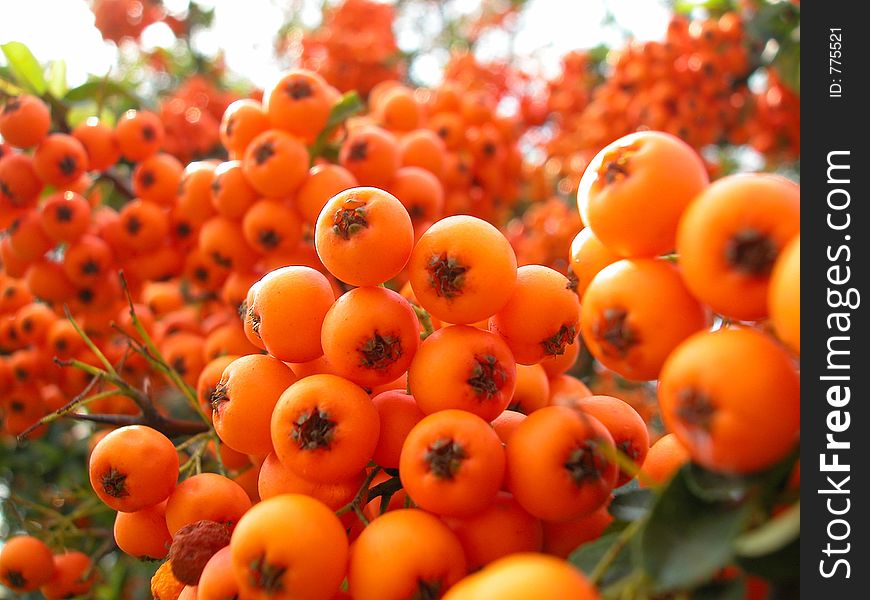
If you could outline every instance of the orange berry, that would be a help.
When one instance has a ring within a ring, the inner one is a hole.
[[[89,117],[85,122],[75,127],[71,133],[83,146],[88,158],[87,171],[106,171],[120,160],[121,153],[114,130],[96,117]]]
[[[43,231],[56,242],[74,242],[86,232],[90,225],[91,209],[86,199],[79,194],[71,191],[55,193],[45,200],[41,208]]]
[[[689,290],[700,300],[722,315],[742,320],[756,320],[767,316],[767,300],[771,271],[782,250],[800,231],[800,186],[782,177],[768,174],[739,174],[720,179],[712,184],[694,199],[680,222],[677,243],[681,273]]]
[[[79,179],[87,167],[87,157],[84,147],[77,139],[69,135],[56,133],[48,136],[37,147],[33,156],[33,164],[37,174],[46,184],[53,185],[57,187],[68,185]]]
[[[269,598],[273,600],[330,600],[339,589],[347,567],[348,551],[347,537],[341,523],[332,511],[317,500],[298,494],[284,494],[263,501],[251,508],[240,520],[232,536],[230,547],[233,570],[242,598]]]
[[[54,565],[51,550],[40,540],[34,537],[21,535],[13,537],[6,541],[0,553],[0,581],[4,585],[17,592],[26,592],[35,590],[51,579],[54,573]]]
[[[458,324],[472,323],[490,317],[508,302],[516,283],[516,257],[507,239],[493,226],[487,222],[471,216],[459,215],[443,219],[432,226],[418,240],[408,264],[408,273],[411,286],[420,305],[441,320]]]
[[[268,274],[256,285],[257,289],[246,315],[246,322],[250,322],[253,333],[262,341],[269,353],[281,360],[292,362],[304,362],[315,359],[323,353],[321,342],[321,327],[325,316],[335,299],[333,289],[325,276],[311,268],[302,266],[290,266],[278,269]]]
[[[252,354],[238,358],[226,367],[210,399],[212,407],[215,430],[226,445],[237,451],[249,454],[264,455],[273,450],[269,432],[273,409],[282,393],[297,380],[292,370],[279,360],[267,355]]]
[[[406,209],[410,216],[416,232],[422,233],[429,225],[442,217],[444,210],[444,190],[440,182],[435,175],[420,167],[408,166],[397,170],[395,175],[389,186],[389,191],[396,196]]]
[[[44,185],[35,168],[33,159],[30,155],[12,153],[0,158],[0,211],[0,226],[7,227],[16,216],[15,209],[28,208],[35,205]]]
[[[314,225],[324,205],[334,196],[343,191],[358,186],[357,180],[348,170],[341,166],[329,163],[316,165],[310,169],[309,174],[297,192],[295,198],[295,207],[307,223]]]
[[[667,483],[671,478],[685,463],[689,462],[690,458],[688,451],[673,433],[668,433],[655,442],[648,451],[642,467],[643,477],[639,478],[640,487],[645,487],[650,479],[652,483],[661,485]]]
[[[440,515],[467,516],[480,512],[493,501],[503,481],[505,470],[505,454],[501,441],[488,422],[475,415],[462,410],[450,409],[428,414],[409,432],[401,451],[399,471],[403,487],[421,508]]]
[[[48,134],[51,123],[49,108],[42,100],[34,96],[24,94],[19,96],[8,98],[0,112],[0,134],[8,144],[20,148],[28,148],[38,145]]]
[[[141,161],[134,170],[132,176],[133,192],[140,198],[166,206],[171,205],[176,201],[183,173],[183,165],[172,155],[158,152]]]
[[[272,129],[264,132],[253,139],[246,150],[242,162],[242,170],[249,183],[257,192],[266,197],[279,198],[291,195],[303,182],[308,172],[309,156],[305,146],[297,137],[280,130]]]
[[[362,388],[343,378],[333,375],[321,374],[307,377],[291,385],[280,397],[271,418],[271,436],[276,455],[284,465],[306,479],[318,482],[334,482],[348,479],[360,472],[370,460],[377,442],[379,431],[379,418],[370,398]]]
[[[353,174],[361,185],[385,188],[393,177],[400,164],[400,159],[398,143],[395,137],[385,130],[375,126],[363,126],[351,131],[342,146],[339,155],[339,163]]]
[[[674,433],[686,448],[694,461],[710,469],[728,473],[748,473],[764,469],[785,458],[796,445],[800,427],[800,381],[787,352],[764,334],[748,329],[723,329],[713,332],[700,332],[687,339],[671,353],[661,372],[658,393],[663,420],[668,429]]]
[[[401,600],[409,598],[437,598],[466,573],[466,563],[461,544],[454,533],[436,517],[419,509],[399,509],[387,513],[377,518],[362,531],[352,547],[348,569],[349,592],[354,600]]]
[[[263,199],[254,203],[245,213],[242,223],[243,234],[249,246],[264,254],[270,253],[289,252],[295,249],[302,238],[302,221],[294,210],[280,201],[268,199]]]
[[[543,539],[542,523],[522,508],[508,492],[499,492],[491,504],[478,513],[465,517],[447,517],[443,520],[457,536],[463,548],[467,563],[470,570],[479,568],[507,555],[523,552],[537,552],[541,550]]]
[[[54,556],[54,576],[39,589],[47,600],[57,600],[86,594],[90,591],[98,573],[92,569],[92,561],[88,556],[80,552],[68,551]]]
[[[245,240],[241,224],[237,222],[222,216],[215,216],[204,223],[200,231],[199,246],[201,250],[214,266],[223,271],[236,270],[242,271],[251,269],[257,261],[258,254]]]
[[[768,304],[772,322],[777,335],[794,351],[799,355],[800,351],[800,235],[798,234],[783,250],[773,268],[770,283],[768,297]]]
[[[382,190],[370,187],[358,187],[341,192],[328,201],[320,213],[315,229],[315,245],[318,255],[327,269],[340,280],[356,286],[376,285],[385,282],[399,274],[410,257],[414,242],[413,227],[407,211],[397,198]]]
[[[359,385],[370,389],[396,379],[406,372],[419,346],[419,328],[416,316],[407,301],[398,294],[389,289],[372,287],[360,287],[352,290],[339,297],[328,311],[323,321],[321,332],[321,342],[325,357],[335,372]]]
[[[622,137],[602,149],[589,163],[580,182],[577,196],[579,210],[583,221],[609,250],[623,257],[650,257],[671,251],[674,246],[678,224],[685,209],[708,184],[708,177],[702,161],[695,151],[679,138],[662,132],[644,131]]]
[[[251,501],[244,489],[230,478],[214,473],[201,473],[184,480],[175,489],[169,497],[166,507],[166,522],[169,532],[173,536],[183,527],[201,520],[214,521],[225,525],[232,530],[240,518],[251,508]]]
[[[140,162],[157,152],[163,145],[165,137],[165,130],[162,122],[156,113],[143,110],[127,110],[117,123],[115,130],[116,138],[122,155],[128,160],[135,162]]]
[[[141,559],[159,560],[164,558],[168,553],[172,539],[167,527],[165,517],[166,501],[134,512],[118,512],[115,519],[113,531],[116,544],[126,554]]]
[[[214,170],[213,180],[211,184],[212,196],[212,206],[222,216],[235,220],[241,220],[247,211],[259,198],[259,194],[251,185],[243,173],[241,161],[233,160],[219,164]]]
[[[553,269],[540,265],[526,265],[517,269],[516,283],[508,300],[492,317],[489,324],[490,330],[500,335],[506,342],[519,364],[535,364],[550,356],[558,356],[565,353],[567,346],[575,342],[580,318],[580,303],[575,293],[569,288],[567,278]]]
[[[100,499],[114,509],[124,512],[134,512],[159,503],[166,499],[174,489],[178,475],[179,459],[172,442],[164,435],[149,427],[134,425],[115,429],[98,443],[91,454],[88,466],[91,484]]]
[[[265,91],[263,101],[271,125],[299,137],[307,144],[312,144],[325,127],[333,105],[339,94],[316,72],[300,69],[294,69],[282,75],[276,83]]]
[[[493,333],[464,325],[454,325],[441,328],[428,337],[421,345],[411,364],[408,375],[409,387],[420,409],[427,415],[447,409],[460,409],[474,414],[487,421],[494,419],[507,407],[514,390],[516,378],[516,368],[512,354],[503,340]]]
[[[446,165],[446,148],[442,139],[435,133],[427,129],[419,129],[408,133],[401,138],[400,144],[401,166],[406,167],[414,166],[425,169],[440,179],[444,173]]]
[[[267,114],[262,104],[252,99],[241,99],[233,102],[225,110],[221,120],[220,131],[221,142],[227,150],[238,155],[242,155],[249,144],[256,136],[270,128],[270,122]]]
[[[502,600],[530,600],[534,598],[570,598],[574,600],[599,600],[599,594],[583,573],[563,560],[554,557],[533,553],[517,553],[495,561],[480,571],[465,578],[447,592],[443,600],[473,600],[479,598],[498,598]]]

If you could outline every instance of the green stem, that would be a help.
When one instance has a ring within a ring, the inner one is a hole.
[[[187,384],[176,370],[169,365],[156,346],[136,314],[132,297],[124,274],[121,271],[120,276],[122,287],[127,299],[132,323],[137,332],[140,336],[142,345],[149,351],[145,356],[152,364],[164,373],[170,381],[174,385],[181,391],[188,403],[206,424],[210,427],[210,423],[208,419],[196,398],[195,391]]]
[[[204,440],[206,438],[210,438],[208,430],[197,434],[189,438],[180,444],[176,445],[176,451],[180,451],[184,450],[200,441]]]
[[[594,585],[597,585],[623,549],[631,539],[641,528],[646,521],[643,519],[639,519],[630,523],[620,534],[611,546],[607,550],[593,569],[589,577],[590,582]]]
[[[82,338],[85,343],[98,359],[109,374],[115,377],[119,377],[113,365],[87,334],[78,324],[71,314],[68,306],[64,305],[64,311],[67,319],[69,320],[77,334]]]
[[[658,486],[658,483],[643,472],[641,468],[636,462],[623,452],[614,446],[603,444],[600,447],[602,453],[606,459],[615,462],[619,469],[633,478],[637,478],[640,483],[649,488],[654,488]]]
[[[364,497],[368,501],[368,495],[369,487],[376,475],[380,472],[381,468],[379,466],[372,468],[354,497],[349,503],[340,508],[335,512],[338,517],[352,510],[358,514]]]
[[[426,310],[414,303],[410,303],[413,309],[423,330],[420,334],[421,340],[424,340],[435,331],[432,323],[430,314]]]

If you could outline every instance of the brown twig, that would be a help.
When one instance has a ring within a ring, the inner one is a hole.
[[[340,516],[352,511],[356,513],[358,517],[364,524],[368,524],[366,519],[362,514],[361,509],[363,501],[370,502],[369,493],[369,487],[372,481],[381,470],[381,467],[373,467],[365,479],[352,500],[347,504],[343,506],[336,511],[336,515]]]
[[[65,415],[80,405],[86,400],[93,399],[88,396],[102,377],[94,376],[87,385],[85,389],[64,405],[51,413],[47,414],[27,428],[18,436],[19,440],[26,438],[32,431]]]
[[[111,183],[118,192],[128,200],[134,199],[136,196],[130,187],[113,171],[104,171],[99,174],[96,181],[107,181]]]
[[[193,435],[208,431],[208,427],[204,424],[198,422],[164,417],[160,414],[156,420],[148,419],[141,415],[96,414],[80,413],[68,413],[66,417],[77,420],[120,426],[135,425],[145,425],[159,431],[168,437],[175,437],[181,435]]]

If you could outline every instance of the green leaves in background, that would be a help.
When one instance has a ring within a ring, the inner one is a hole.
[[[8,62],[8,68],[14,77],[17,83],[30,93],[41,96],[47,91],[48,85],[43,72],[43,68],[27,47],[27,46],[19,42],[12,41],[0,46]]]
[[[121,97],[136,105],[141,104],[136,95],[129,89],[120,83],[106,79],[99,79],[95,80],[91,80],[66,92],[63,97],[64,101],[73,103],[91,100],[99,101],[101,99],[105,100],[111,97]]]
[[[730,0],[675,0],[672,4],[673,11],[680,14],[689,15],[695,10],[702,9],[712,14],[721,14],[725,12],[734,10],[734,3]]]
[[[50,63],[48,68],[47,89],[54,97],[60,98],[64,96],[68,88],[67,83],[67,66],[65,61],[61,60],[55,60]]]
[[[770,40],[776,41],[776,52],[769,55],[762,55],[769,65],[775,68],[783,83],[796,93],[800,94],[800,8],[790,2],[768,3],[760,6],[751,19],[744,21],[744,25],[749,36],[762,44]]]
[[[774,60],[774,64],[778,72],[783,83],[796,93],[800,95],[800,43],[792,40],[788,40],[781,43],[780,48]]]
[[[644,569],[656,583],[656,592],[663,592],[682,589],[690,589],[711,578],[721,569],[732,562],[734,553],[734,542],[748,524],[753,506],[748,502],[735,503],[727,501],[710,502],[697,496],[688,482],[688,469],[684,468],[677,473],[652,508],[648,521],[640,534],[638,548]]]
[[[800,502],[797,502],[759,527],[743,534],[735,540],[735,547],[738,555],[753,558],[763,556],[780,550],[800,537]]]
[[[330,139],[335,132],[346,120],[362,111],[366,106],[355,90],[344,94],[340,99],[332,108],[323,131],[319,134],[314,143],[309,149],[309,153],[312,161],[316,158],[323,155],[328,149],[328,143]]]
[[[630,549],[624,542],[624,526],[616,526],[595,540],[582,545],[567,558],[569,562],[590,577],[598,575],[597,585],[604,588],[625,580],[635,569]],[[606,560],[608,563],[603,569]]]
[[[629,522],[639,520],[645,517],[648,513],[655,499],[655,494],[650,489],[632,489],[622,492],[618,491],[608,508],[611,515],[618,521]]]
[[[693,464],[683,466],[665,487],[653,490],[628,485],[616,491],[608,510],[615,519],[602,536],[577,548],[569,557],[570,563],[587,574],[601,587],[603,598],[647,598],[674,593],[693,600],[736,600],[743,597],[745,587],[742,575],[726,580],[718,577],[725,567],[738,565],[747,571],[792,587],[796,582],[800,528],[800,504],[796,501],[773,517],[769,516],[773,508],[792,501],[786,482],[797,458],[795,453],[764,472],[743,476],[716,473]]]

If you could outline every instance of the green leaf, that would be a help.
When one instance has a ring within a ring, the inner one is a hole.
[[[789,40],[781,43],[779,51],[774,59],[773,63],[777,70],[783,83],[798,95],[800,94],[800,43],[796,43]]]
[[[621,493],[617,493],[608,508],[608,510],[615,519],[622,521],[635,521],[645,517],[649,512],[655,498],[654,493],[648,489],[632,489]]]
[[[103,100],[113,96],[119,96],[124,98],[137,105],[141,105],[140,99],[130,90],[118,82],[104,79],[89,81],[77,87],[71,89],[64,95],[63,99],[68,102],[80,102],[88,100],[92,100],[96,101],[102,96]]]
[[[611,548],[621,538],[621,532],[615,531],[609,533],[605,532],[602,536],[595,540],[582,545],[569,555],[568,562],[582,571],[587,575],[591,575],[603,558]],[[599,587],[605,587],[630,575],[634,568],[631,552],[626,544],[619,552],[598,583]]]
[[[800,537],[800,502],[797,502],[783,512],[774,517],[759,527],[749,531],[743,534],[735,540],[735,550],[740,555],[748,557],[757,557],[773,553]]]
[[[751,503],[708,502],[695,495],[688,481],[687,468],[683,468],[674,477],[658,498],[652,509],[647,523],[641,532],[637,546],[641,562],[647,572],[656,583],[656,591],[662,592],[690,588],[710,579],[717,571],[731,562],[734,555],[734,541],[745,527],[753,507]]]
[[[340,99],[332,108],[329,116],[323,130],[318,136],[313,144],[309,149],[309,153],[312,160],[322,154],[326,147],[329,140],[339,126],[343,124],[347,119],[360,112],[364,109],[364,103],[358,94],[354,90],[344,94]]]
[[[8,62],[8,67],[19,84],[30,92],[40,96],[46,92],[47,86],[42,67],[30,51],[27,46],[19,42],[12,41],[0,46]]]
[[[744,497],[752,483],[749,478],[713,472],[691,462],[685,470],[686,484],[693,495],[707,502],[728,501],[737,501]]]
[[[65,60],[56,60],[49,63],[47,87],[50,93],[57,98],[62,98],[67,91],[67,68]]]
[[[356,91],[351,91],[344,94],[336,104],[332,108],[326,124],[324,133],[334,131],[334,129],[352,116],[360,112],[364,107],[364,103]]]
[[[717,14],[734,9],[730,0],[675,0],[673,8],[674,12],[681,14],[688,15],[697,9],[703,9]]]
[[[800,539],[795,539],[784,547],[770,554],[759,557],[737,557],[737,564],[747,572],[765,579],[780,582],[793,582],[799,578],[800,570]]]
[[[744,600],[746,591],[744,578],[740,577],[724,581],[720,581],[708,584],[694,591],[691,595],[691,600]]]
[[[737,502],[751,494],[759,493],[762,502],[768,502],[777,496],[791,472],[797,459],[797,452],[795,451],[778,463],[767,469],[756,473],[741,476],[718,473],[708,470],[696,464],[691,463],[684,468],[687,484],[692,493],[702,500],[709,502]]]

